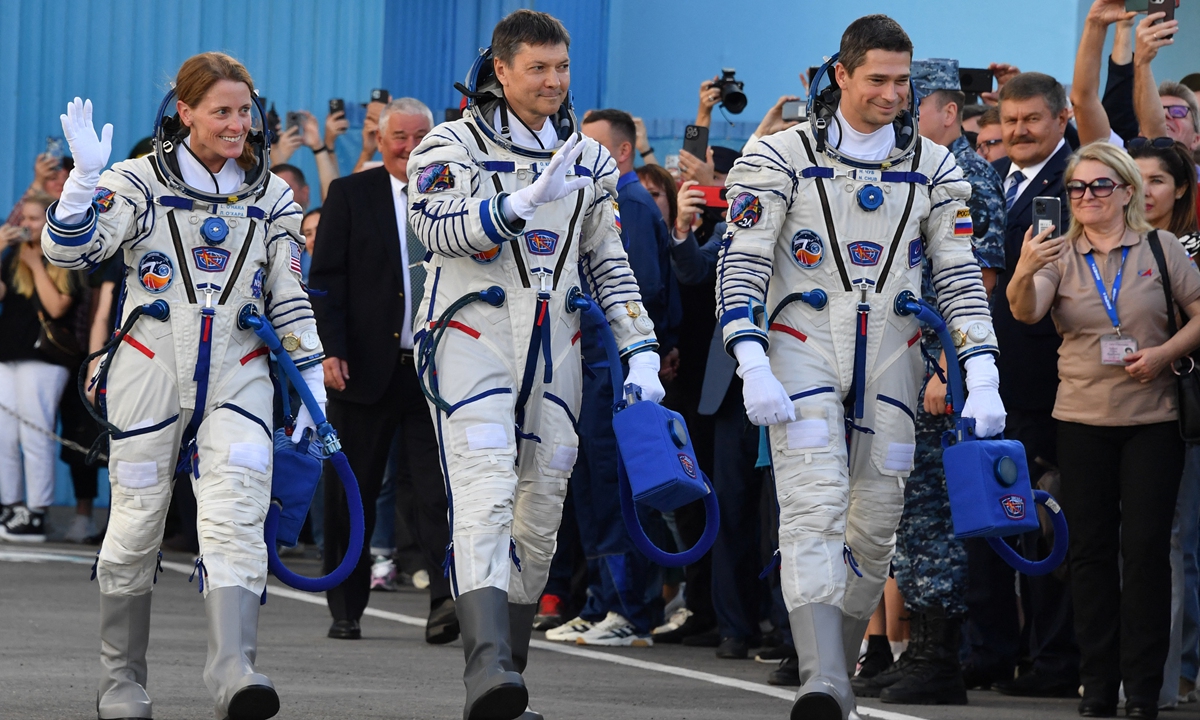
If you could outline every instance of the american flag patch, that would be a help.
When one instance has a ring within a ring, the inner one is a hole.
[[[301,252],[298,244],[294,241],[289,241],[289,246],[290,254],[289,265],[290,269],[298,275],[302,275]]]
[[[973,224],[970,212],[968,208],[961,208],[956,213],[954,224],[954,236],[968,236],[973,235]]]

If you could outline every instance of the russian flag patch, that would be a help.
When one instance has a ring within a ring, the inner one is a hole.
[[[961,208],[956,213],[954,224],[954,236],[969,236],[973,235],[973,224],[969,208]]]
[[[622,232],[622,227],[620,215],[619,206],[617,202],[613,200],[612,204],[614,216],[614,221],[616,228],[618,232]]]

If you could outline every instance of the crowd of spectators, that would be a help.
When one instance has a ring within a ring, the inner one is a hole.
[[[1123,0],[1095,0],[1084,24],[1070,86],[1032,69],[994,63],[994,90],[970,95],[951,84],[920,93],[921,134],[979,167],[971,178],[976,249],[992,301],[1009,435],[1025,444],[1035,486],[1052,490],[1062,503],[1071,527],[1069,561],[1047,578],[1018,577],[980,541],[957,541],[949,529],[923,524],[920,492],[907,492],[895,572],[862,645],[855,691],[898,703],[966,703],[966,689],[993,689],[1012,696],[1081,697],[1080,715],[1111,716],[1122,701],[1130,717],[1155,717],[1158,708],[1196,701],[1200,653],[1200,446],[1180,440],[1173,370],[1200,345],[1200,294],[1197,165],[1200,155],[1199,75],[1158,82],[1152,61],[1177,31],[1177,22],[1126,12]],[[712,144],[700,155],[655,151],[640,118],[612,108],[579,112],[582,132],[606,147],[616,161],[624,243],[658,336],[666,404],[686,416],[702,470],[714,481],[723,525],[712,552],[680,572],[654,567],[623,539],[616,502],[615,467],[602,416],[611,406],[606,375],[585,383],[582,442],[550,578],[534,624],[548,639],[583,644],[648,647],[673,643],[714,649],[719,658],[772,662],[769,683],[796,686],[798,674],[777,574],[759,572],[775,552],[778,513],[771,470],[759,462],[760,431],[746,419],[736,363],[723,349],[714,313],[715,265],[727,218],[719,187],[743,149]],[[410,583],[432,591],[428,642],[448,642],[459,634],[439,554],[446,541],[445,502],[429,416],[413,373],[412,317],[425,279],[405,222],[407,157],[434,124],[430,109],[415,99],[369,102],[353,174],[340,179],[335,140],[350,129],[343,111],[320,120],[304,110],[272,142],[272,170],[287,182],[303,211],[304,280],[332,296],[313,301],[325,347],[331,418],[340,428],[376,529],[351,583],[330,596],[331,637],[356,638],[368,594]],[[82,361],[110,337],[125,271],[119,258],[88,275],[48,265],[37,247],[47,208],[60,193],[72,160],[45,153],[36,161],[33,180],[0,230],[0,541],[35,542],[54,537],[93,545],[104,535],[93,519],[102,447],[88,453],[98,429],[75,389]],[[316,498],[304,539],[337,565],[346,516],[339,487],[326,487]],[[648,519],[665,539],[690,547],[704,528],[704,511],[698,504]],[[48,528],[58,449],[73,479],[77,509],[68,527]],[[195,551],[195,508],[186,483],[177,483],[168,547]],[[796,125],[785,109],[802,97],[784,94],[768,111],[749,142]],[[702,80],[694,125],[708,127],[722,96],[720,78]],[[1033,198],[1058,198],[1063,213],[1051,229],[1033,226]],[[926,420],[944,414],[945,388],[931,370],[923,396]],[[1028,557],[1043,555],[1052,542],[1048,528],[1012,540]],[[929,557],[948,574],[945,586],[905,577]],[[353,307],[373,318],[395,315],[395,332],[353,327]],[[1141,341],[1112,363],[1098,363],[1121,330]],[[919,460],[910,484],[942,483],[940,462]],[[314,186],[290,160],[303,149],[313,153],[319,176]],[[1115,318],[1101,298],[1124,274]],[[95,360],[79,385],[91,397]],[[1114,33],[1112,53],[1102,57],[1110,27]],[[153,151],[143,140],[130,156]],[[1176,307],[1164,304],[1164,282]]]

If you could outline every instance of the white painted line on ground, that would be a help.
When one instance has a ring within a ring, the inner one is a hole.
[[[540,640],[532,640],[530,644],[533,648],[586,659],[599,661],[691,679],[790,701],[794,698],[794,691],[677,666],[641,660],[621,655]],[[91,564],[92,555],[83,556],[70,552],[49,553],[0,551],[0,561],[56,561]],[[326,607],[324,595],[299,591],[273,584],[268,584],[268,598],[280,597]],[[416,627],[425,627],[426,619],[367,607],[363,614]],[[857,712],[860,716],[882,720],[925,720],[919,717],[870,707],[860,707]],[[193,572],[193,565],[162,560],[162,568],[189,575]]]

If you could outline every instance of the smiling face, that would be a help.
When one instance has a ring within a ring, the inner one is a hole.
[[[46,212],[47,208],[39,203],[31,201],[28,201],[22,204],[20,227],[27,229],[29,232],[29,237],[31,241],[35,241],[39,239],[43,228],[46,222]]]
[[[222,79],[214,83],[195,107],[190,107],[182,101],[176,102],[181,122],[190,129],[190,147],[212,173],[218,172],[229,159],[236,159],[241,156],[252,122],[252,102],[250,89],[245,83]]]
[[[1082,198],[1070,198],[1072,216],[1077,219],[1084,228],[1109,228],[1116,224],[1124,222],[1124,208],[1131,200],[1135,190],[1128,186],[1116,187],[1110,196],[1100,198],[1096,197],[1091,189],[1086,190]],[[1075,181],[1090,183],[1101,178],[1106,178],[1119,185],[1123,182],[1119,174],[1112,168],[1096,160],[1081,160],[1068,182]]]
[[[386,124],[380,126],[377,132],[377,141],[384,165],[392,175],[403,182],[407,182],[407,168],[409,157],[431,129],[428,119],[423,114],[409,114],[398,112],[391,112],[386,119]]]
[[[1186,187],[1177,187],[1173,177],[1159,159],[1154,157],[1139,157],[1136,161],[1141,171],[1144,186],[1146,218],[1150,224],[1159,229],[1169,229],[1173,214],[1175,202],[1185,194]]]
[[[1067,122],[1067,113],[1065,109],[1057,115],[1053,114],[1045,98],[1040,96],[1030,98],[1002,100],[1000,108],[1002,134],[1007,155],[1020,168],[1031,167],[1051,156],[1063,136]]]
[[[911,53],[873,49],[867,52],[863,63],[851,73],[839,62],[836,67],[836,80],[842,91],[840,106],[842,113],[858,132],[869,133],[892,123],[909,102],[911,61]]]
[[[508,63],[498,59],[494,60],[495,73],[504,90],[505,97],[511,107],[530,128],[536,131],[541,129],[545,119],[555,114],[566,99],[570,83],[570,63],[567,45],[563,43],[552,45],[531,45],[523,43]]]

